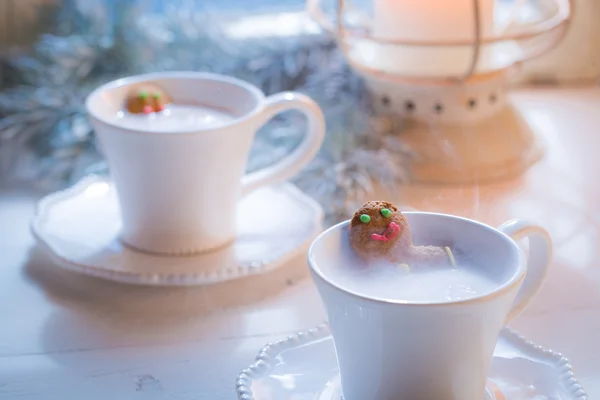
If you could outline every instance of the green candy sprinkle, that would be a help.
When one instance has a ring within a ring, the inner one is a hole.
[[[383,217],[388,218],[390,217],[392,213],[391,210],[390,210],[386,208],[382,208],[380,212]]]
[[[148,93],[144,91],[142,93],[141,91],[138,95],[140,99],[145,100],[148,98]]]
[[[153,96],[154,99],[156,100],[160,99],[160,94],[158,93],[154,93]]]
[[[366,223],[370,222],[371,221],[371,217],[370,216],[366,214],[362,214],[360,217],[361,222]]]

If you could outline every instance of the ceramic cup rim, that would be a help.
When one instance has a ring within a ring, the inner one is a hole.
[[[524,256],[515,241],[509,236],[503,232],[489,225],[470,219],[449,214],[429,212],[413,211],[401,212],[405,215],[423,215],[440,218],[446,218],[465,222],[479,226],[482,229],[490,230],[509,243],[517,258],[517,265],[509,279],[498,285],[493,291],[465,299],[445,301],[412,301],[386,298],[382,297],[370,296],[351,290],[340,285],[328,278],[319,268],[315,253],[315,247],[319,242],[335,232],[349,225],[351,220],[346,220],[332,226],[324,231],[315,238],[308,249],[307,258],[308,264],[311,272],[328,285],[337,290],[364,301],[380,304],[388,304],[406,306],[415,306],[419,307],[430,306],[434,306],[438,307],[469,304],[492,299],[510,290],[516,285],[520,284],[524,280],[526,273],[526,268]]]
[[[113,80],[101,85],[95,89],[86,97],[85,106],[89,116],[105,125],[123,132],[148,135],[164,135],[167,131],[155,130],[149,131],[133,129],[121,125],[100,115],[92,104],[95,99],[103,93],[122,87],[134,85],[142,83],[171,79],[188,79],[218,82],[237,86],[248,92],[248,94],[256,101],[251,110],[239,117],[226,122],[216,127],[204,127],[200,126],[186,129],[177,130],[177,135],[195,134],[212,131],[217,131],[237,125],[258,114],[262,109],[265,98],[264,93],[257,87],[246,81],[227,75],[206,72],[186,71],[168,71],[166,72],[157,72],[133,75]]]

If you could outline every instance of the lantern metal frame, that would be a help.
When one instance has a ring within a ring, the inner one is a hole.
[[[473,40],[443,41],[420,41],[374,37],[366,28],[356,29],[348,28],[345,23],[345,12],[352,8],[347,5],[347,0],[337,0],[336,21],[331,21],[324,12],[321,6],[323,0],[307,0],[307,10],[310,16],[326,31],[334,35],[341,49],[352,67],[364,74],[374,75],[381,79],[400,81],[410,80],[416,83],[442,85],[461,83],[472,79],[478,75],[477,68],[480,58],[482,47],[508,41],[523,43],[547,36],[547,41],[514,63],[519,64],[525,61],[539,57],[554,48],[564,37],[571,22],[575,6],[574,0],[542,0],[542,4],[548,7],[553,4],[555,11],[542,20],[529,24],[516,31],[491,37],[482,37],[482,23],[480,13],[480,0],[472,0],[473,24]],[[451,77],[440,77],[403,75],[369,67],[353,60],[350,54],[351,40],[365,40],[376,44],[390,46],[390,45],[416,47],[435,47],[446,48],[463,46],[472,48],[472,56],[468,68],[461,76]]]
[[[575,0],[541,0],[537,3],[541,16],[537,21],[525,23],[520,19],[509,24],[502,34],[483,37],[484,28],[480,14],[482,0],[472,0],[473,24],[473,39],[457,41],[421,41],[372,37],[373,23],[365,19],[366,13],[355,12],[348,4],[350,0],[307,0],[307,12],[323,29],[333,35],[350,66],[363,76],[373,95],[375,109],[383,113],[395,113],[405,121],[401,133],[404,143],[417,155],[410,163],[411,180],[417,182],[455,184],[489,182],[518,175],[540,160],[544,151],[543,141],[509,98],[509,78],[522,62],[541,56],[556,46],[565,36],[574,13]],[[391,71],[371,65],[367,59],[361,59],[359,48],[365,44],[422,51],[457,49],[464,55],[465,70],[461,72],[462,65],[451,73],[427,75],[425,67],[420,75],[417,69]],[[481,63],[482,54],[502,54],[505,48],[514,51],[498,63],[491,57],[492,64]],[[329,6],[337,6],[336,12],[326,15],[321,6],[324,1],[329,1]],[[528,0],[517,0],[514,4],[523,5]],[[478,99],[477,108],[469,105]]]

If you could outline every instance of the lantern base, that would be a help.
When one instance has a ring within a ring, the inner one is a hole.
[[[544,148],[539,142],[525,119],[511,104],[507,103],[503,110],[491,117],[477,124],[466,126],[438,126],[434,124],[415,121],[407,121],[404,129],[400,135],[415,155],[411,168],[412,179],[416,182],[431,183],[481,183],[513,177],[522,173],[541,158]]]
[[[512,177],[523,172],[540,158],[543,151],[527,122],[513,106],[508,95],[511,68],[493,73],[475,75],[464,82],[437,85],[414,81],[395,80],[388,76],[365,75],[366,81],[373,96],[375,109],[380,113],[397,115],[405,122],[401,135],[405,144],[416,154],[411,166],[412,179],[417,182],[438,183],[478,183]]]

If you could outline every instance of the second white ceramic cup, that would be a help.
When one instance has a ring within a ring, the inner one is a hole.
[[[412,302],[366,296],[339,286],[327,271],[333,266],[351,262],[348,234],[348,221],[334,226],[316,238],[309,250],[308,259],[312,277],[318,289],[327,313],[340,371],[344,400],[484,400],[487,375],[498,336],[503,326],[526,306],[542,284],[551,256],[551,242],[546,230],[521,221],[511,221],[496,229],[478,222],[454,216],[419,212],[405,212],[415,241],[423,243],[423,238],[434,238],[445,243],[453,243],[463,251],[472,253],[474,264],[489,271],[498,283],[495,291],[465,300],[442,302]],[[511,238],[529,238],[529,260],[527,264],[518,246]]]
[[[280,93],[267,97],[256,87],[246,82],[227,76],[195,72],[166,72],[129,77],[111,82],[96,89],[86,100],[87,110],[117,190],[122,218],[122,240],[131,247],[148,252],[177,255],[203,252],[225,245],[235,238],[236,205],[239,197],[262,186],[280,182],[294,175],[314,157],[321,145],[325,134],[325,124],[323,114],[316,103],[302,94],[291,92]],[[114,116],[123,108],[124,100],[132,86],[145,82],[152,82],[162,87],[177,102],[184,104],[197,104],[226,112],[234,117],[233,121],[224,125],[174,133],[147,132],[124,128],[116,122]],[[278,113],[292,109],[300,110],[308,119],[308,129],[304,140],[292,153],[276,164],[248,175],[244,175],[248,156],[255,133],[261,126]]]

